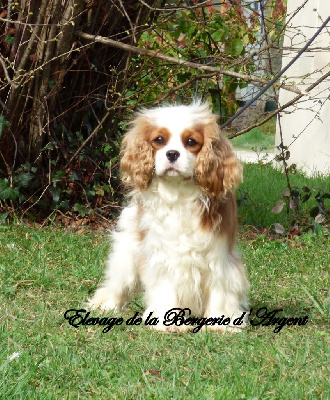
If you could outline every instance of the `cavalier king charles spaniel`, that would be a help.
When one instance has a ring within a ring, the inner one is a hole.
[[[113,247],[108,260],[105,281],[89,302],[89,307],[120,310],[128,300],[130,295],[139,288],[143,289],[146,308],[144,319],[150,314],[159,318],[160,323],[152,327],[159,330],[184,330],[185,326],[167,326],[162,323],[162,319],[167,311],[176,308],[189,308],[194,316],[209,318],[229,317],[231,322],[242,315],[248,305],[246,294],[249,285],[242,261],[234,249],[237,226],[237,208],[232,190],[242,180],[242,169],[233,152],[230,142],[221,135],[216,118],[207,104],[196,103],[186,106],[164,106],[139,112],[132,123],[122,142],[121,170],[123,181],[131,186],[130,202],[120,215],[116,231],[112,233]],[[231,324],[226,326],[210,323],[209,329],[236,331],[240,329]],[[245,316],[241,326],[246,324]]]

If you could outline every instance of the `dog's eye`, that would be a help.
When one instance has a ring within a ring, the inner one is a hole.
[[[161,136],[159,136],[153,140],[156,144],[161,145],[165,143],[165,139]]]
[[[196,145],[197,144],[196,140],[195,140],[192,138],[188,138],[186,142],[186,146],[192,147]]]

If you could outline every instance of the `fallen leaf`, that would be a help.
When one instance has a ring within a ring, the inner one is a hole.
[[[144,375],[147,376],[153,376],[157,378],[158,379],[159,379],[163,380],[167,382],[168,380],[164,377],[161,376],[161,372],[162,371],[158,370],[151,369],[151,370],[146,371]]]
[[[274,223],[274,229],[277,234],[282,234],[286,231],[285,230],[282,225],[278,223]]]
[[[290,191],[287,189],[285,189],[281,191],[280,194],[285,197],[290,197]]]
[[[284,206],[285,202],[282,200],[278,200],[274,206],[271,211],[276,214],[279,214],[282,210]]]
[[[325,218],[326,217],[322,214],[319,214],[315,217],[315,221],[320,224],[322,224],[324,222]]]

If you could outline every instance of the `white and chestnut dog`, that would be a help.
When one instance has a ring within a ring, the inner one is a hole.
[[[232,320],[240,316],[247,306],[247,296],[248,282],[243,264],[234,249],[237,226],[237,210],[232,190],[241,180],[242,170],[232,150],[230,142],[220,134],[216,117],[205,104],[195,103],[188,106],[165,106],[140,112],[132,123],[123,140],[121,166],[123,180],[132,186],[130,203],[123,211],[119,219],[117,231],[112,234],[113,248],[109,258],[105,281],[89,302],[89,307],[120,310],[134,290],[142,286],[146,305],[145,318],[152,312],[161,322],[165,313],[172,308],[189,308],[195,316],[214,317],[226,316]],[[161,323],[153,327],[160,330],[173,330],[173,326],[168,328]],[[210,328],[222,330],[235,328],[214,325]]]

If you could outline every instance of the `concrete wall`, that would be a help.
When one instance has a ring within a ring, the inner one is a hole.
[[[308,175],[315,173],[330,174],[330,79],[328,78],[310,92],[310,97],[304,96],[296,106],[292,106],[281,113],[281,123],[284,141],[284,145],[288,146],[291,153],[289,164],[294,163]],[[330,0],[309,0],[305,6],[293,17],[295,10],[304,3],[304,0],[288,0],[287,20],[288,24],[284,41],[283,47],[293,47],[299,50],[284,50],[282,62],[282,68],[286,66],[289,62],[313,35],[321,24],[330,14]],[[330,70],[330,52],[329,48],[330,42],[330,23],[315,40],[310,48],[315,50],[304,53],[285,74],[300,90],[304,90],[310,85]],[[285,104],[297,95],[281,89],[279,96],[280,105]],[[279,130],[277,126],[276,139],[276,146],[280,143]],[[329,50],[316,50],[322,47]]]

